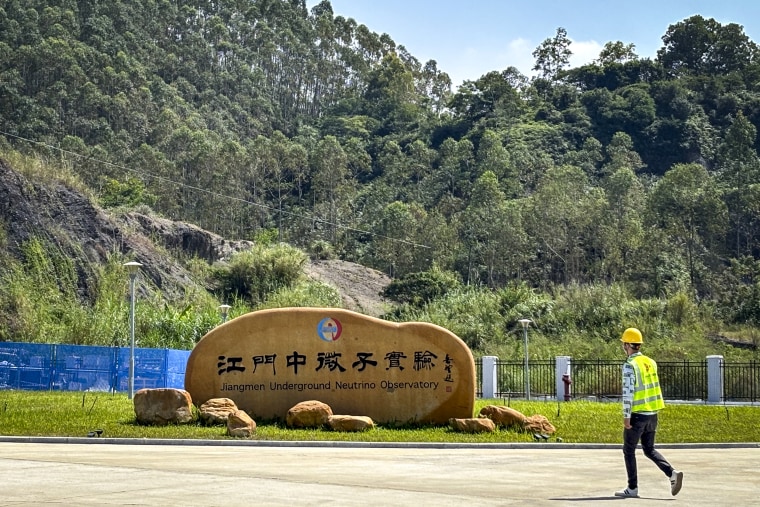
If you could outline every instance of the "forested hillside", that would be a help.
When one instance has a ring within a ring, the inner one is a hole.
[[[498,69],[456,88],[435,61],[420,62],[387,34],[378,35],[351,19],[335,16],[328,0],[308,10],[304,0],[6,0],[0,9],[0,148],[41,155],[72,170],[106,208],[142,206],[168,218],[190,222],[230,239],[253,239],[264,233],[320,256],[339,258],[379,269],[398,279],[433,270],[456,274],[465,285],[499,289],[517,283],[549,293],[555,287],[617,285],[636,298],[686,297],[728,323],[760,325],[760,71],[760,50],[739,25],[694,16],[669,26],[655,59],[640,58],[626,41],[609,41],[593,65],[569,68],[572,43],[561,26],[534,50],[536,76],[523,76],[514,68]]]

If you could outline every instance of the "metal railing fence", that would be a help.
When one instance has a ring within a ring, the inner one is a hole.
[[[760,400],[760,361],[754,360],[748,362],[734,363],[723,363],[722,367],[723,385],[726,399],[733,401],[756,401]]]
[[[571,360],[571,385],[572,399],[616,400],[620,398],[622,387],[622,361],[592,360]],[[708,395],[708,372],[707,361],[658,361],[658,372],[665,399],[691,401],[706,400]],[[736,363],[723,363],[721,367],[723,382],[723,401],[760,402],[760,360]],[[510,361],[496,360],[497,380],[496,397],[525,397],[525,364],[522,360]],[[557,398],[556,360],[534,360],[528,363],[531,398]],[[476,358],[477,396],[482,396],[482,359]],[[558,397],[563,398],[565,393],[560,392]]]

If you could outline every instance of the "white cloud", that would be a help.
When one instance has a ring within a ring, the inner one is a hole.
[[[586,41],[575,41],[573,40],[570,46],[570,48],[572,55],[569,61],[570,68],[576,68],[590,63],[598,58],[600,53],[604,46],[594,40]]]
[[[514,67],[527,77],[534,77],[538,72],[531,70],[535,63],[535,59],[532,54],[538,45],[525,38],[518,38],[510,41],[503,47],[491,47],[486,50],[471,47],[467,47],[454,54],[449,54],[437,60],[440,69],[448,73],[452,80],[453,88],[457,88],[466,80],[474,81],[491,71],[502,71],[509,67]],[[570,48],[572,54],[569,60],[570,69],[590,63],[598,57],[603,46],[595,41],[572,41]]]
[[[535,73],[531,70],[536,61],[531,53],[535,50],[534,45],[527,39],[519,38],[509,42],[507,51],[505,57],[506,64],[504,68],[511,66],[515,67],[526,76],[530,76]]]

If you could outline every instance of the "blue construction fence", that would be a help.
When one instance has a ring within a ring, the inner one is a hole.
[[[0,389],[129,392],[129,370],[131,349],[127,347],[116,347],[0,342]],[[185,367],[191,351],[166,349],[134,348],[135,365],[134,374],[136,391],[143,388],[184,388]]]

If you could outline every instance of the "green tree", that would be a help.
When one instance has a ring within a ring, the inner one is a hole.
[[[581,169],[573,166],[557,166],[549,169],[541,179],[535,193],[531,196],[530,203],[531,214],[525,219],[529,222],[526,227],[529,236],[533,238],[540,253],[539,262],[543,262],[548,270],[542,275],[557,283],[586,282],[585,275],[589,270],[591,263],[596,261],[599,254],[594,252],[594,238],[598,236],[598,230],[601,224],[601,212],[604,206],[604,197],[600,189],[591,186],[587,177]]]
[[[338,211],[338,204],[341,194],[347,183],[346,178],[348,174],[348,160],[346,154],[336,138],[332,136],[326,136],[318,142],[310,157],[310,164],[312,168],[312,181],[314,188],[315,205],[323,204],[327,206],[327,215],[325,221],[330,232],[330,238],[333,243],[337,240]]]
[[[484,119],[488,119],[494,124],[504,123],[515,119],[524,109],[519,92],[519,86],[524,86],[524,77],[513,66],[502,72],[490,72],[475,81],[465,81],[449,101],[448,106],[457,116],[473,124]]]
[[[656,185],[650,195],[648,205],[650,213],[649,224],[662,229],[682,248],[689,275],[692,290],[705,289],[699,285],[698,274],[704,270],[705,264],[715,260],[717,252],[709,249],[721,245],[727,219],[727,211],[715,182],[703,166],[693,163],[691,164],[678,164],[668,171]]]
[[[507,203],[504,194],[500,189],[498,179],[492,171],[486,171],[474,184],[472,195],[468,206],[459,217],[461,241],[466,255],[466,266],[464,270],[467,283],[484,283],[494,288],[518,272],[520,256],[524,253],[525,239],[520,215],[516,208]]]
[[[710,74],[727,73],[740,70],[757,58],[759,47],[744,34],[742,27],[734,23],[722,25],[713,18],[706,19],[700,15],[694,15],[678,23],[669,26],[666,34],[662,37],[663,47],[657,52],[657,59],[666,68],[677,74],[696,74],[703,73]]]
[[[729,204],[729,214],[734,230],[735,254],[738,259],[742,254],[751,252],[754,246],[752,236],[748,227],[758,219],[754,203],[752,187],[760,184],[760,159],[754,146],[757,135],[756,128],[740,112],[732,123],[719,150],[719,164],[722,170],[722,179],[727,188],[727,200]],[[745,240],[742,248],[742,239]]]
[[[606,194],[606,205],[601,226],[602,231],[598,238],[603,251],[600,267],[601,279],[609,281],[623,281],[629,279],[634,269],[638,269],[640,262],[639,253],[648,245],[643,220],[643,214],[646,202],[644,187],[637,178],[626,154],[620,152],[619,157],[625,160],[617,160],[611,155],[610,173],[605,177],[603,184]]]
[[[595,62],[602,67],[617,63],[621,64],[638,59],[638,55],[635,52],[635,46],[633,43],[625,44],[620,41],[606,42],[598,58]]]
[[[384,270],[392,277],[402,276],[414,271],[413,266],[412,244],[415,236],[416,226],[419,221],[419,214],[423,211],[415,206],[396,201],[387,205],[376,221],[373,231],[375,235],[373,242],[375,253],[375,258],[379,268]]]
[[[567,35],[566,28],[558,27],[554,37],[545,39],[533,52],[532,55],[535,59],[535,63],[532,70],[538,71],[541,78],[550,81],[555,81],[562,70],[569,65],[569,59],[572,54],[570,47],[572,42]]]

